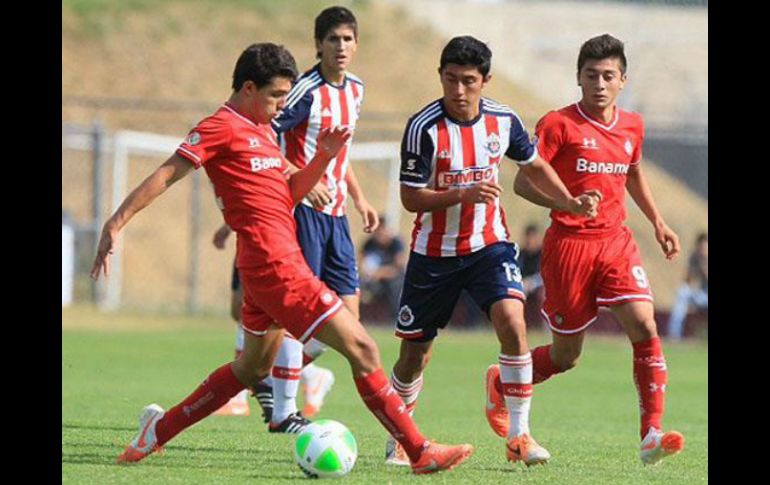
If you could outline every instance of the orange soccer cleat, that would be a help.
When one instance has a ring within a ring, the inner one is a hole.
[[[529,434],[523,434],[518,436],[514,437],[507,441],[506,446],[506,455],[508,460],[513,462],[522,461],[528,466],[539,464],[545,464],[551,457],[550,453],[536,442]]]
[[[137,462],[154,452],[162,450],[157,443],[157,439],[155,429],[157,422],[164,416],[165,412],[161,407],[156,404],[152,404],[145,407],[139,419],[139,432],[116,461],[119,464],[123,464]]]
[[[412,462],[411,466],[414,474],[424,474],[435,473],[444,470],[450,470],[464,461],[471,456],[474,450],[473,446],[467,444],[452,446],[430,442],[423,451],[421,456],[416,462]]]
[[[505,438],[507,434],[509,426],[509,416],[503,395],[497,389],[495,383],[500,380],[499,364],[494,364],[489,366],[486,372],[486,399],[485,412],[488,423],[494,432],[499,436]]]

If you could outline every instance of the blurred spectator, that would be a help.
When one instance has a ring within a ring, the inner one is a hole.
[[[540,272],[540,264],[542,248],[542,234],[540,228],[537,224],[529,224],[525,228],[519,251],[518,261],[521,272],[523,286],[527,299],[525,306],[525,318],[528,324],[540,326],[548,330],[547,324],[541,315],[540,311],[544,298],[543,281]]]
[[[698,235],[694,249],[689,258],[685,279],[678,289],[675,301],[672,308],[668,325],[668,335],[671,340],[679,340],[683,337],[684,324],[690,305],[692,304],[699,310],[708,310],[708,236],[705,232]]]
[[[392,232],[387,223],[385,216],[380,215],[380,224],[370,237],[365,241],[361,251],[360,279],[363,292],[362,299],[367,302],[382,302],[387,308],[388,317],[396,318],[397,308],[407,257],[403,243],[399,237]]]

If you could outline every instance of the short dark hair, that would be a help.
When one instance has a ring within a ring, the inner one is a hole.
[[[449,63],[460,65],[471,65],[476,66],[479,72],[485,77],[490,71],[492,52],[486,44],[471,36],[459,36],[451,39],[444,48],[441,55],[439,70],[441,70]]]
[[[624,52],[624,43],[618,39],[608,34],[604,34],[592,38],[585,42],[581,47],[578,58],[577,67],[579,74],[586,61],[590,59],[595,60],[600,60],[610,58],[618,58],[620,62],[620,68],[621,74],[625,74],[627,66],[627,61]]]
[[[285,47],[271,43],[259,43],[250,45],[242,52],[237,61],[233,74],[232,88],[236,91],[240,90],[245,81],[252,81],[256,84],[257,88],[261,88],[269,84],[273,78],[278,76],[288,78],[295,81],[298,74],[295,59]]]
[[[353,13],[347,8],[340,6],[333,6],[325,9],[319,13],[315,20],[315,26],[314,35],[316,40],[321,41],[325,38],[329,31],[340,25],[349,25],[357,39],[358,35],[357,28],[357,20]]]

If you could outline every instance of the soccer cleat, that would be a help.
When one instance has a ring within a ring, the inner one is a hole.
[[[506,438],[509,426],[509,416],[503,395],[498,390],[495,384],[500,379],[499,364],[493,364],[488,367],[486,374],[486,399],[485,412],[488,423],[494,432],[499,436]]]
[[[389,436],[386,443],[385,463],[389,465],[402,466],[410,466],[410,461],[402,445],[391,436]]]
[[[153,452],[161,450],[157,442],[155,431],[156,423],[164,416],[165,412],[158,404],[150,404],[144,408],[139,420],[139,432],[123,452],[115,461],[119,464],[138,462]]]
[[[513,462],[522,461],[528,466],[539,464],[545,464],[551,457],[550,453],[536,442],[529,434],[522,434],[508,440],[506,444],[506,455],[508,460]]]
[[[272,387],[264,384],[257,384],[253,389],[252,395],[256,398],[262,410],[263,422],[268,423],[271,421],[274,403]]]
[[[298,434],[307,426],[312,422],[305,418],[299,413],[295,413],[290,415],[279,424],[269,423],[268,429],[270,433],[277,433]]]
[[[214,415],[233,416],[250,416],[250,408],[248,402],[248,391],[245,389],[234,396],[223,406],[213,413]]]
[[[305,403],[301,414],[307,417],[312,417],[318,413],[323,404],[325,398],[334,383],[334,376],[331,370],[323,368],[317,367],[311,378],[307,379],[303,386],[304,401]]]
[[[467,444],[451,446],[430,442],[423,451],[419,459],[415,462],[411,462],[411,467],[414,474],[426,474],[435,473],[444,470],[451,470],[471,456],[474,450],[472,445]]]
[[[657,463],[664,458],[678,453],[682,451],[684,447],[684,438],[682,434],[676,431],[671,431],[663,433],[655,428],[651,427],[641,443],[640,450],[640,458],[643,463],[651,465]]]

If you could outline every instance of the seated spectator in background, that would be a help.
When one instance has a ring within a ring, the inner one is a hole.
[[[538,224],[528,224],[525,229],[520,245],[518,261],[521,272],[523,286],[527,299],[525,306],[525,319],[530,326],[535,325],[547,330],[547,324],[541,316],[540,311],[544,298],[543,281],[540,272],[540,264],[542,248],[542,234]]]
[[[397,314],[397,308],[407,257],[403,242],[388,226],[385,216],[381,215],[379,226],[365,242],[361,251],[360,275],[362,290],[366,293],[364,299],[384,301],[387,306],[389,316],[395,318]]]
[[[679,340],[683,337],[684,323],[691,303],[698,309],[708,309],[708,236],[705,232],[698,235],[693,253],[689,257],[685,280],[678,288],[675,302],[672,307],[668,325],[668,334],[670,339]]]

